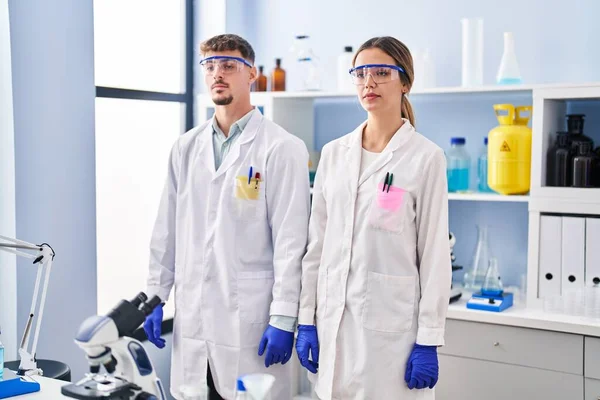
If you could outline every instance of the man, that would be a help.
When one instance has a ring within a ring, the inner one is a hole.
[[[291,367],[283,365],[291,358],[300,291],[301,261],[306,248],[309,205],[308,152],[303,142],[263,116],[250,104],[250,88],[257,77],[253,49],[247,41],[237,35],[218,35],[201,44],[201,63],[206,84],[216,108],[213,118],[180,137],[171,150],[167,180],[152,238],[148,285],[148,296],[157,295],[166,302],[173,285],[175,289],[175,310],[171,380],[171,394],[181,400],[181,385],[196,385],[208,381],[212,399],[234,398],[237,377],[250,373],[269,373],[276,377],[272,399],[291,399]],[[144,327],[150,340],[159,347],[164,347],[164,340],[159,337],[163,311],[160,306],[147,320]]]

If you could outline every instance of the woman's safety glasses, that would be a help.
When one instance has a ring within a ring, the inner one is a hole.
[[[251,64],[243,58],[227,56],[212,56],[201,60],[200,63],[203,73],[211,76],[216,74],[218,69],[222,75],[227,75],[239,72],[246,66],[252,68]]]
[[[350,69],[349,71],[353,84],[358,85],[365,85],[370,75],[372,79],[376,84],[382,84],[399,79],[399,73],[405,73],[403,68],[394,65],[380,64],[367,64]]]

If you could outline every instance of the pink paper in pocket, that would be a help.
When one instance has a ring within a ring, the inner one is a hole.
[[[397,211],[401,206],[405,190],[401,188],[393,186],[389,187],[389,193],[387,185],[384,192],[383,189],[383,185],[381,182],[378,186],[377,201],[378,206],[383,209],[390,211]]]

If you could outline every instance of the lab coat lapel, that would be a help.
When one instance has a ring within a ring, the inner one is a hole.
[[[197,153],[201,160],[203,160],[205,165],[214,178],[215,170],[215,162],[213,146],[213,137],[212,119],[206,125],[201,134],[199,139],[200,141],[200,147],[198,153]]]
[[[362,145],[362,134],[365,123],[363,123],[351,134],[348,136],[345,144],[348,148],[346,155],[346,159],[348,167],[348,180],[350,191],[352,195],[352,198],[355,198],[357,193],[361,159]]]
[[[414,129],[410,123],[406,120],[405,121],[398,131],[394,134],[381,154],[377,158],[363,173],[359,178],[358,186],[362,185],[366,181],[374,174],[384,167],[392,160],[394,153],[400,149],[410,138],[414,132]],[[361,148],[362,146],[362,140],[361,142]]]
[[[237,139],[214,176],[214,179],[227,172],[228,169],[232,167],[239,158],[241,146],[252,141],[255,137],[263,121],[263,117],[259,110],[255,109],[250,119],[245,128]],[[213,155],[213,169],[214,167],[214,153]]]

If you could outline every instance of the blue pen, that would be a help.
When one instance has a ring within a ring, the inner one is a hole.
[[[252,166],[250,166],[248,178],[248,186],[251,182],[253,169]]]

